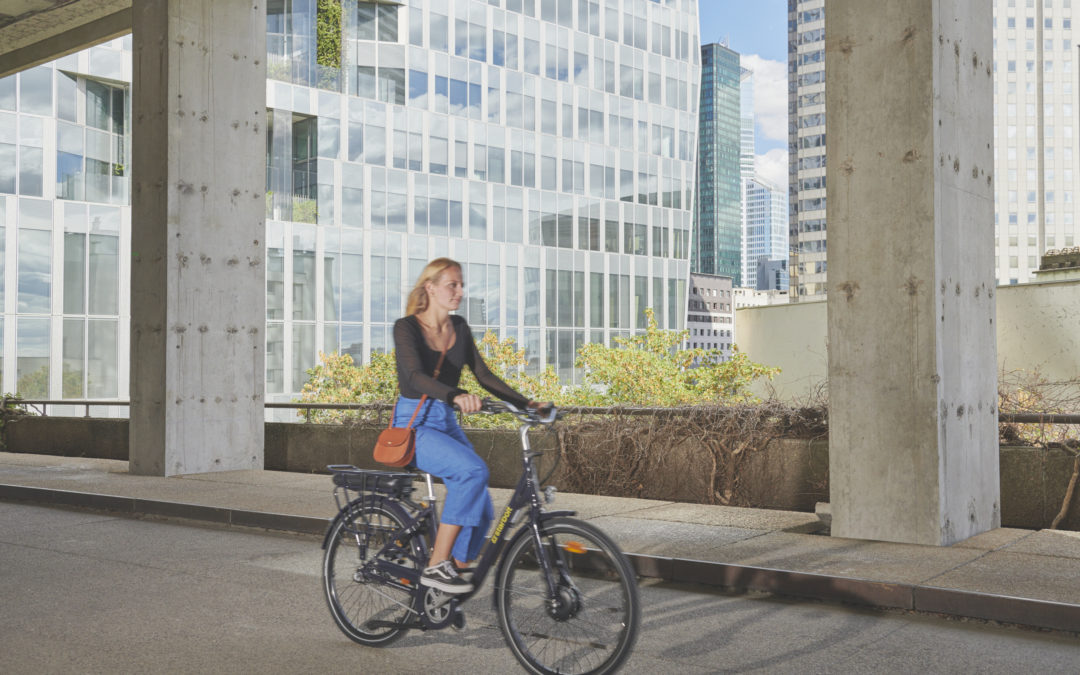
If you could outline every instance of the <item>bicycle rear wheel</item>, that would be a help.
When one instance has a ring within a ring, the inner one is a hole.
[[[409,519],[404,510],[394,503],[379,499],[351,505],[347,514],[335,523],[328,539],[323,562],[323,585],[328,606],[338,627],[352,640],[370,646],[384,646],[399,638],[407,630],[399,625],[415,618],[413,593],[384,583],[376,572],[367,573],[364,568],[390,540],[390,535],[402,528]],[[390,557],[394,562],[415,568],[423,553],[419,542],[412,540],[405,543],[410,548],[395,551]]]
[[[629,655],[637,636],[640,614],[636,577],[629,563],[615,544],[598,529],[584,522],[569,518],[554,518],[541,524],[543,551],[551,565],[556,597],[552,598],[538,558],[534,537],[528,532],[516,538],[499,569],[495,589],[497,612],[501,630],[515,656],[529,672],[539,674],[593,674],[614,672]]]

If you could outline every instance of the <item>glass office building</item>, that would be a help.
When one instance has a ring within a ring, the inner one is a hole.
[[[462,262],[468,289],[462,312],[479,335],[490,329],[525,346],[532,369],[550,363],[570,383],[577,347],[645,329],[645,309],[652,306],[662,327],[684,327],[696,154],[699,60],[697,0],[413,0],[402,4],[273,0],[267,6],[267,399],[288,400],[300,390],[320,352],[347,351],[358,361],[393,347],[391,331],[411,284],[427,260],[445,254]],[[0,222],[3,266],[3,390],[59,398],[127,398],[130,230],[127,159],[130,145],[130,37],[0,80]]]
[[[787,290],[786,265],[788,254],[788,205],[786,191],[760,178],[751,178],[743,181],[746,211],[745,240],[744,286],[761,290],[771,290],[767,288],[760,288],[758,281],[758,269],[761,258],[770,261],[784,260],[785,277],[782,284],[777,285],[777,290]]]
[[[742,286],[742,184],[741,173],[742,133],[741,112],[742,86],[739,54],[720,44],[708,44],[701,47],[702,63],[698,168],[697,181],[698,193],[692,262],[692,270],[696,273],[732,277],[736,287]]]

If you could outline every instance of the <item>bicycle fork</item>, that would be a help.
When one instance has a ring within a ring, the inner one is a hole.
[[[580,594],[567,572],[565,562],[553,535],[549,535],[546,547],[538,521],[533,521],[530,525],[540,567],[548,590],[548,613],[553,618],[562,621],[575,616],[580,606]]]

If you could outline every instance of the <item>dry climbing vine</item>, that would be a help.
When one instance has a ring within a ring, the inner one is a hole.
[[[776,438],[823,438],[827,433],[827,415],[824,406],[796,408],[774,401],[756,405],[686,407],[660,411],[647,415],[633,415],[627,410],[613,409],[610,415],[590,417],[566,426],[560,440],[562,463],[560,480],[565,490],[617,496],[651,496],[650,489],[658,477],[670,473],[673,465],[703,473],[707,491],[696,501],[712,504],[735,505],[742,503],[739,491],[740,466],[747,455],[762,450]]]

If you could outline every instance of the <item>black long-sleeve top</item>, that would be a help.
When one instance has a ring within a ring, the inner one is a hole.
[[[491,394],[522,409],[528,404],[528,400],[505,383],[488,368],[477,348],[468,325],[463,317],[450,315],[454,335],[454,340],[444,359],[437,379],[432,377],[439,359],[441,352],[430,347],[425,339],[420,322],[414,314],[398,319],[394,326],[394,335],[398,379],[401,395],[408,398],[419,398],[424,394],[452,405],[455,396],[468,392],[458,387],[463,367],[467,364],[479,383]]]

